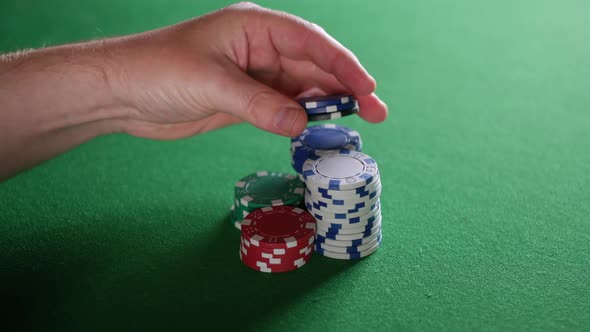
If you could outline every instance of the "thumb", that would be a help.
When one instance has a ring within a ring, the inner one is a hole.
[[[218,100],[214,102],[219,109],[250,123],[258,128],[281,135],[292,137],[300,134],[304,130],[307,123],[307,117],[306,113],[298,103],[268,86],[257,81],[240,70],[235,70],[233,73],[222,75],[222,80]]]

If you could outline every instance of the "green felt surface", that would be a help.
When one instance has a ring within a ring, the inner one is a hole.
[[[242,125],[175,142],[158,142],[117,135],[99,138],[0,185],[0,292],[4,322],[16,322],[21,329],[56,330],[211,330],[215,329],[313,331],[416,330],[586,330],[590,328],[590,47],[587,1],[308,1],[261,2],[316,22],[354,51],[378,81],[378,93],[390,106],[392,114],[384,124],[372,125],[354,117],[337,121],[361,132],[365,151],[379,162],[383,186],[384,243],[377,253],[354,264],[316,256],[298,272],[271,276],[244,268],[237,255],[239,235],[227,220],[234,181],[255,170],[289,171],[289,140]],[[141,31],[183,20],[226,5],[223,1],[80,1],[56,0],[52,1],[11,1],[0,4],[0,52]]]

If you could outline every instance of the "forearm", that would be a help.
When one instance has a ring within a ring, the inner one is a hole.
[[[17,54],[0,56],[0,180],[8,177],[99,135],[119,131],[118,125],[126,115],[125,108],[118,104],[110,90],[108,74],[109,67],[108,58],[101,41],[94,43],[71,45]]]

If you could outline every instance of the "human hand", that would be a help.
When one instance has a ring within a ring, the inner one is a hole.
[[[294,16],[246,3],[231,6],[204,16],[169,27],[132,36],[108,40],[104,43],[108,84],[116,98],[129,112],[121,130],[133,135],[158,139],[173,139],[186,137],[239,122],[246,121],[262,129],[285,136],[295,136],[302,132],[307,122],[306,113],[294,99],[311,95],[350,92],[356,96],[360,104],[360,116],[370,122],[381,122],[387,117],[387,106],[373,93],[376,83],[361,65],[353,54],[316,25]]]

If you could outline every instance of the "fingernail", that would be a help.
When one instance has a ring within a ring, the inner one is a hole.
[[[290,134],[293,126],[297,118],[298,113],[301,109],[297,107],[287,106],[280,110],[276,117],[275,122],[275,126],[286,134]]]

